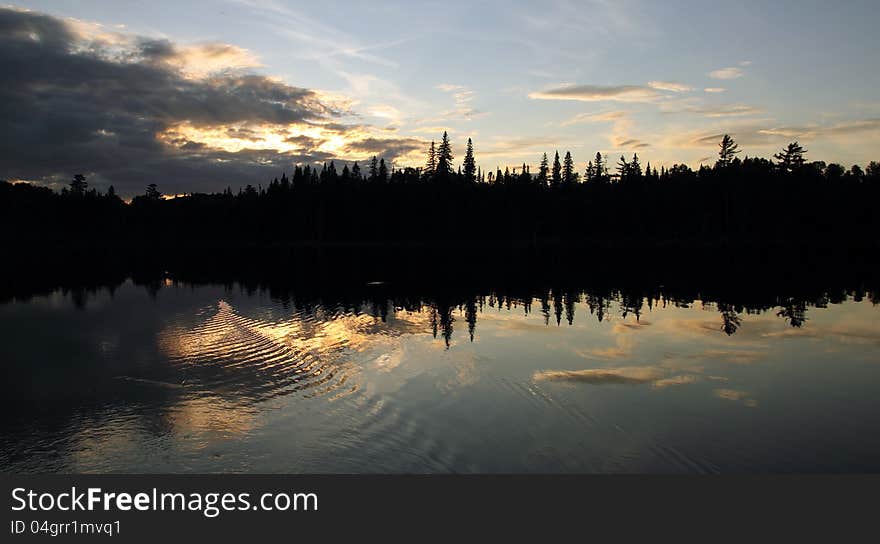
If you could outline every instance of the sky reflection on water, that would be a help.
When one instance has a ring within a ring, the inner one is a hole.
[[[12,472],[741,472],[877,471],[880,457],[880,322],[877,307],[869,300],[806,304],[748,310],[697,301],[598,299],[587,291],[514,300],[494,293],[463,298],[393,299],[382,305],[367,289],[362,305],[281,300],[262,290],[169,282],[152,293],[127,281],[112,292],[102,289],[83,299],[62,291],[0,305],[4,363],[10,368],[7,415],[0,443],[0,469]]]

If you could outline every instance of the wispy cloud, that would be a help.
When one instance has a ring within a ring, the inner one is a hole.
[[[750,394],[744,391],[731,389],[715,389],[713,392],[715,396],[722,399],[741,402],[748,407],[754,407],[758,406],[758,402],[750,396]]]
[[[583,123],[610,122],[617,121],[626,117],[626,112],[618,110],[612,111],[593,113],[580,113],[560,124],[563,126],[568,126]]]
[[[701,115],[708,118],[737,117],[754,116],[765,113],[763,109],[743,104],[725,104],[721,105],[672,105],[664,109],[664,113],[691,113]]]
[[[536,381],[563,381],[587,383],[596,385],[611,384],[635,384],[650,383],[663,377],[665,371],[656,367],[621,367],[617,368],[607,368],[576,370],[552,370],[535,372],[532,378]]]
[[[530,93],[528,98],[547,100],[570,100],[592,102],[608,101],[631,102],[652,102],[658,99],[660,95],[657,90],[647,86],[632,85],[603,86],[599,85],[565,85]]]
[[[744,73],[742,69],[737,67],[727,67],[710,72],[709,76],[715,79],[719,79],[726,80],[734,79],[742,77]]]
[[[727,80],[741,78],[745,73],[744,69],[752,64],[751,61],[740,61],[737,66],[731,66],[715,70],[710,72],[709,76],[715,79]]]
[[[674,82],[662,81],[649,81],[648,86],[654,89],[666,91],[679,93],[684,92],[688,92],[693,90],[693,88],[684,84]]]
[[[704,88],[704,92],[709,93],[721,93],[726,92],[727,88],[717,87],[706,87],[708,88]]]
[[[469,88],[462,85],[443,83],[436,86],[437,89],[449,94],[452,96],[454,103],[454,108],[438,116],[448,120],[462,119],[460,120],[471,120],[475,118],[487,114],[473,108],[471,104],[474,97],[474,91]]]

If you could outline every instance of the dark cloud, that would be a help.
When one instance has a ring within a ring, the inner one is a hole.
[[[627,139],[617,143],[616,146],[617,148],[628,149],[642,149],[650,147],[650,144],[636,139]]]
[[[373,137],[347,143],[345,149],[348,153],[359,154],[366,153],[382,157],[396,157],[404,155],[413,151],[423,149],[425,144],[424,140],[413,138],[371,138]]]
[[[67,180],[74,173],[88,174],[105,183],[113,183],[122,195],[140,193],[146,183],[158,182],[165,192],[201,191],[261,182],[298,162],[329,159],[329,155],[316,150],[323,140],[303,138],[297,153],[280,153],[272,150],[246,149],[234,153],[210,147],[181,134],[169,141],[156,137],[182,123],[196,128],[237,126],[227,136],[247,141],[260,139],[247,125],[276,125],[280,128],[296,124],[328,126],[341,133],[356,129],[335,121],[341,113],[325,103],[314,91],[289,85],[264,76],[231,71],[193,77],[181,70],[179,61],[183,50],[169,41],[128,38],[121,48],[102,44],[99,40],[85,40],[70,23],[48,15],[14,9],[0,9],[0,68],[4,81],[0,91],[0,119],[5,137],[0,140],[0,178],[37,180],[46,182]],[[413,148],[410,142],[367,140],[357,145],[363,150],[391,154]],[[244,51],[221,43],[198,47],[198,57],[222,61],[225,55]]]

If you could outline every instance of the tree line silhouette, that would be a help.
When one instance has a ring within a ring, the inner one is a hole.
[[[112,297],[128,278],[154,298],[165,288],[222,285],[228,294],[241,293],[251,297],[261,292],[293,313],[328,319],[347,314],[368,314],[385,322],[400,313],[427,313],[430,332],[449,346],[458,323],[463,322],[470,340],[474,341],[479,315],[491,311],[517,311],[526,316],[538,312],[547,326],[572,326],[577,316],[603,321],[630,318],[641,319],[654,310],[667,307],[686,308],[693,307],[716,311],[718,332],[733,336],[748,316],[772,313],[797,329],[808,323],[809,308],[823,308],[848,301],[880,303],[876,272],[863,276],[858,271],[848,270],[846,274],[767,287],[739,287],[730,281],[710,282],[700,286],[690,281],[670,285],[614,279],[610,276],[552,281],[508,281],[484,280],[481,284],[448,282],[421,284],[391,282],[349,284],[305,282],[290,282],[289,278],[230,274],[223,272],[201,270],[197,275],[183,273],[174,277],[143,271],[107,276],[91,275],[81,280],[29,290],[18,284],[14,292],[0,293],[0,302],[23,301],[57,291],[70,298],[77,308],[85,308],[89,300],[105,290]]]
[[[600,152],[579,173],[570,152],[541,157],[537,173],[524,163],[520,168],[486,171],[477,165],[472,139],[468,139],[462,164],[455,169],[452,145],[446,132],[438,144],[431,142],[424,167],[390,168],[383,158],[374,157],[362,169],[360,164],[295,165],[289,178],[286,172],[267,184],[166,199],[155,182],[126,204],[112,187],[103,192],[94,189],[80,173],[60,193],[37,185],[0,182],[0,209],[7,246],[21,250],[40,248],[102,248],[108,252],[126,245],[144,253],[171,248],[384,245],[575,246],[647,247],[725,245],[802,245],[876,247],[879,220],[874,212],[880,192],[880,164],[872,162],[865,168],[806,160],[806,150],[795,141],[771,158],[739,157],[740,149],[732,137],[723,135],[715,164],[694,170],[683,164],[659,168],[643,164],[637,153],[613,163]]]

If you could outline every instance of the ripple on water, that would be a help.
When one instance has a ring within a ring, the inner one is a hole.
[[[194,327],[171,326],[160,334],[160,347],[172,365],[176,366],[186,377],[184,382],[187,386],[216,394],[231,393],[237,398],[258,402],[297,392],[313,396],[317,395],[338,394],[340,388],[351,387],[347,382],[352,368],[343,361],[346,343],[344,338],[334,338],[314,333],[321,326],[313,317],[296,315],[284,321],[274,321],[252,318],[239,314],[228,302],[221,300],[216,307],[216,311]]]

